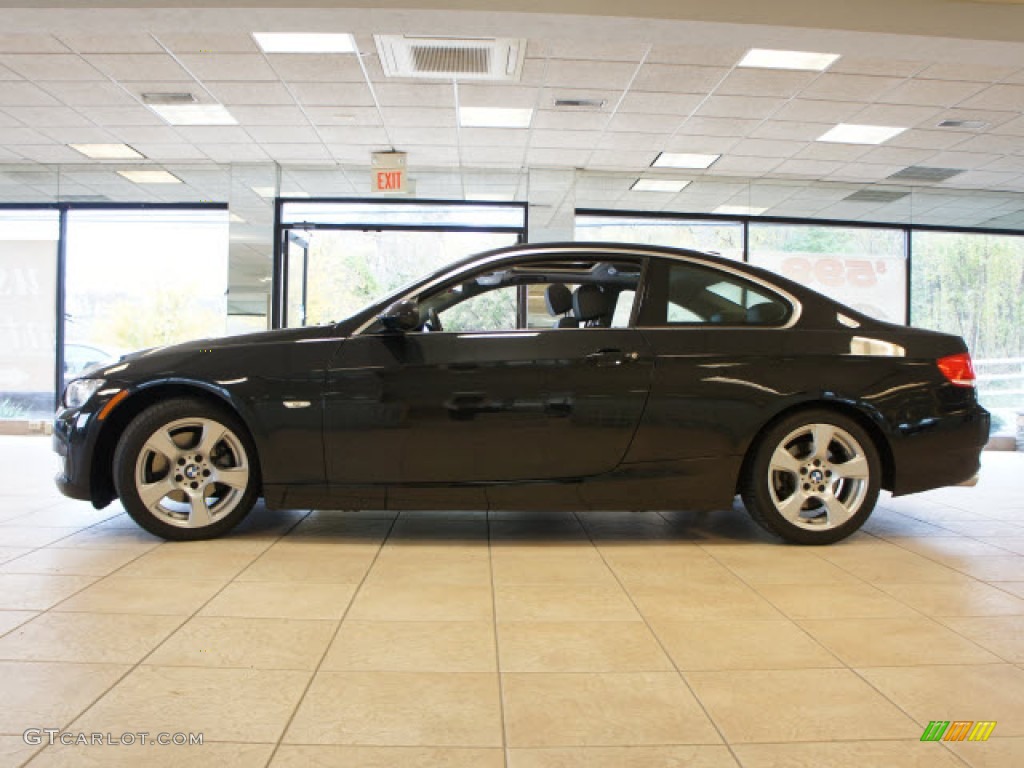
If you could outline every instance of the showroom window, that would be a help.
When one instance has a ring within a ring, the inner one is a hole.
[[[337,322],[418,278],[469,255],[522,242],[526,235],[526,206],[518,203],[495,204],[416,201],[367,201],[362,199],[324,201],[280,200],[279,255],[275,272],[275,324],[286,328]]]
[[[907,318],[907,266],[905,229],[889,228],[763,223],[751,221],[749,225],[749,262],[777,273],[852,307],[869,316],[889,322],[905,323]]]
[[[0,212],[0,341],[0,420],[47,419],[53,415],[55,381],[56,295],[60,212],[55,209],[2,208]]]
[[[978,389],[981,402],[993,415],[993,433],[1012,430],[1018,413],[1024,409],[1024,237],[986,234],[919,231],[912,234],[911,320],[913,325],[959,335],[964,338],[972,355],[978,378]]]
[[[742,260],[744,252],[744,227],[743,222],[663,216],[616,215],[612,213],[577,211],[575,230],[576,240],[592,242],[627,242],[690,249],[711,253],[735,260]]]
[[[228,216],[226,208],[169,208],[72,209],[68,212],[67,233],[64,369],[67,379],[130,351],[220,335],[226,333],[228,269]]]

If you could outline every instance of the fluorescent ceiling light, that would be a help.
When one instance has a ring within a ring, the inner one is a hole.
[[[126,144],[109,143],[111,144],[70,144],[69,146],[76,151],[92,159],[142,159],[144,156]]]
[[[311,33],[253,33],[254,38],[261,49],[266,53],[351,53],[355,51],[354,38],[349,34]]]
[[[222,104],[176,104],[172,105],[156,104],[149,104],[148,107],[171,125],[194,126],[223,125],[238,125],[237,121]]]
[[[680,191],[690,184],[690,180],[666,179],[639,179],[629,188],[633,191],[670,193],[676,193]]]
[[[840,123],[831,129],[816,140],[825,142],[857,144],[880,144],[908,129],[901,127],[849,124]]]
[[[183,183],[179,178],[168,172],[163,170],[133,170],[129,171],[118,171],[117,173],[123,177],[137,184],[176,184]]]
[[[763,214],[768,209],[763,207],[754,207],[738,205],[724,205],[717,207],[713,212],[717,214],[732,215],[755,216]]]
[[[763,49],[750,49],[737,66],[741,67],[817,71],[822,71],[826,69],[840,57],[839,54]]]
[[[652,164],[652,167],[662,167],[696,169],[706,169],[722,156],[718,154],[673,153],[661,152]]]
[[[459,107],[459,122],[461,127],[510,128],[529,128],[534,110],[527,108],[478,107]]]

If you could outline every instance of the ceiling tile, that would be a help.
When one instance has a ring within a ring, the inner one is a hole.
[[[462,164],[476,165],[484,167],[519,167],[523,162],[525,155],[524,147],[496,146],[483,146],[469,147],[463,146],[460,152]]]
[[[59,102],[39,88],[31,83],[18,81],[2,81],[0,85],[0,107],[27,106],[57,106]]]
[[[289,126],[247,126],[246,131],[252,139],[259,143],[319,143],[321,139],[317,131],[311,127]],[[324,128],[325,132],[334,129]]]
[[[364,75],[355,54],[268,54],[267,59],[272,69],[281,79],[289,81],[322,82],[364,82]]]
[[[689,114],[698,107],[704,97],[698,94],[675,94],[632,91],[627,92],[618,108],[618,112],[633,112],[649,114],[664,114],[677,116],[681,118]]]
[[[778,139],[790,141],[814,141],[833,126],[830,124],[768,120],[763,123],[750,133],[750,138],[765,139]]]
[[[159,144],[137,144],[132,147],[150,159],[160,161],[204,160],[208,157],[193,144],[183,143]]]
[[[241,105],[255,106],[260,105],[272,106],[285,105],[294,105],[295,100],[284,85],[277,81],[271,82],[246,82],[208,81],[204,83],[214,98],[226,106]],[[369,101],[368,91],[363,97],[364,101]]]
[[[854,145],[836,144],[824,142],[812,142],[795,156],[802,159],[849,162],[862,156],[872,148],[865,145]]]
[[[384,83],[373,86],[381,106],[402,107],[455,107],[454,87],[450,84],[397,83]],[[351,88],[360,87],[369,92],[364,86],[347,86]]]
[[[164,54],[93,54],[83,57],[91,64],[115,80],[126,81],[192,81],[192,78],[171,56]]]
[[[934,155],[936,151],[929,149],[920,149],[885,146],[873,147],[858,159],[866,163],[901,165],[905,166],[916,165],[933,165],[932,162],[924,162]]]
[[[541,88],[511,85],[496,85],[472,83],[460,83],[458,87],[458,96],[459,104],[463,106],[487,107],[522,108],[534,108],[539,102]]]
[[[593,153],[588,164],[587,168],[614,168],[644,170],[648,169],[658,153],[654,151],[647,152],[599,150]]]
[[[1001,171],[970,170],[942,184],[959,188],[975,188],[982,189],[999,187],[1008,181],[1016,177],[1017,173],[1013,171]]]
[[[200,143],[196,146],[215,162],[224,163],[235,163],[264,162],[269,159],[268,155],[255,143],[241,144]]]
[[[728,153],[737,142],[736,137],[691,135],[677,134],[669,139],[664,147],[664,151],[675,153],[721,154]]]
[[[49,35],[15,34],[0,34],[0,52],[7,53],[67,53],[68,49],[54,37]]]
[[[536,130],[602,130],[609,119],[609,113],[584,110],[567,109],[563,110],[541,110],[534,113],[532,127]]]
[[[628,113],[620,113],[611,117],[606,127],[607,131],[659,134],[669,134],[681,123],[682,117],[675,115]]]
[[[307,126],[309,122],[300,108],[291,106],[246,106],[239,105],[231,107],[230,113],[244,126]]]
[[[781,163],[781,158],[772,158],[737,156],[724,156],[707,169],[706,173],[713,175],[742,175],[749,174],[753,176],[759,176],[772,171]]]
[[[834,124],[847,121],[855,114],[864,108],[864,104],[855,102],[797,99],[788,102],[773,115],[772,120],[780,120],[802,122],[827,123]]]
[[[370,92],[366,85],[355,83],[303,83],[290,83],[290,88],[301,104],[314,106],[365,107],[373,105],[373,100]]]
[[[18,75],[6,67],[0,66],[0,81],[11,80],[20,80],[22,79],[20,75]]]
[[[183,65],[199,80],[245,81],[270,81],[278,79],[276,74],[263,55],[239,53],[226,54],[214,53],[194,53],[192,54],[183,54],[179,57]]]
[[[739,95],[789,98],[795,95],[817,77],[817,73],[744,68],[732,70],[715,91],[715,95]]]
[[[710,96],[700,107],[697,111],[697,116],[710,117],[760,119],[766,118],[783,105],[784,100],[775,98],[740,96]]]
[[[467,128],[462,128],[459,132],[459,142],[464,146],[525,146],[530,136],[530,131],[523,129]]]
[[[531,146],[527,153],[527,161],[532,166],[573,167],[582,167],[588,159],[591,149],[559,149],[543,147]]]
[[[397,148],[401,148],[405,145],[455,145],[457,140],[455,129],[445,128],[429,128],[399,127],[389,126],[389,133]]]
[[[795,175],[818,179],[837,171],[842,166],[841,162],[835,161],[813,160],[791,158],[783,162],[772,171],[773,174]]]
[[[746,139],[738,142],[730,149],[730,155],[766,157],[771,158],[780,158],[791,157],[806,146],[805,142],[777,140],[753,139]]]
[[[931,156],[928,161],[930,166],[934,167],[949,168],[972,169],[979,168],[999,160],[1000,156],[996,154],[973,153],[954,151],[944,151]]]
[[[983,86],[975,83],[919,79],[914,79],[903,82],[882,94],[878,100],[883,103],[950,107],[979,92]]]
[[[859,162],[846,165],[828,177],[832,180],[841,181],[880,181],[903,169],[903,165],[873,165]]]
[[[137,104],[136,100],[122,88],[107,81],[62,81],[44,82],[41,87],[66,105],[79,107],[98,106],[128,106]]]
[[[197,144],[202,143],[248,143],[252,140],[243,128],[235,126],[180,126],[176,128],[177,133],[187,141]]]
[[[636,64],[620,62],[602,62],[575,60],[559,60],[549,60],[545,82],[550,86],[610,89],[623,89],[628,85],[636,70]]]
[[[273,159],[279,162],[301,163],[306,162],[326,162],[334,159],[323,144],[261,144],[261,148]]]
[[[939,121],[942,111],[934,107],[922,106],[911,106],[888,104],[873,104],[866,107],[851,118],[851,122],[859,124],[911,127],[927,123],[929,128]]]
[[[951,147],[961,142],[972,134],[950,130],[932,130],[910,129],[885,142],[887,146],[937,150]]]
[[[71,108],[59,106],[55,107],[10,107],[6,109],[6,113],[28,125],[37,126],[63,126],[90,125],[90,121]]]
[[[346,143],[354,145],[388,144],[388,135],[381,127],[351,126],[324,126],[319,129],[319,133],[325,143],[332,144]],[[454,137],[454,131],[451,135]]]
[[[84,160],[81,154],[62,145],[54,144],[50,145],[15,145],[8,148],[28,159],[41,163],[51,164],[70,163],[79,163]]]
[[[748,49],[744,47],[717,46],[667,45],[656,44],[652,47],[647,59],[649,63],[656,63],[680,65],[696,65],[710,67],[732,67],[741,59]]]
[[[965,101],[960,107],[986,109],[1024,111],[1024,85],[1006,84],[997,84],[989,87],[977,95]]]
[[[408,158],[409,164],[415,171],[415,167],[431,167],[459,165],[459,157],[457,148],[445,146],[421,146],[410,149]]]
[[[259,49],[251,35],[241,32],[228,32],[206,33],[199,31],[195,33],[183,34],[159,34],[158,38],[163,45],[176,53],[235,53],[258,52]]]
[[[387,125],[417,126],[432,127],[447,127],[454,128],[456,124],[456,110],[452,108],[442,108],[384,107],[382,112]]]
[[[724,118],[695,116],[687,119],[682,123],[676,133],[689,134],[730,137],[740,137],[745,136],[762,122],[758,119]]]
[[[1024,115],[1002,124],[992,130],[992,133],[1009,135],[1024,136]]]
[[[148,109],[141,106],[134,107],[92,107],[87,109],[81,108],[79,109],[94,122],[103,126],[165,126],[164,121]]]
[[[306,107],[304,111],[312,123],[318,125],[356,126],[361,125],[380,125],[380,117],[375,107]]]
[[[844,55],[829,68],[830,73],[865,75],[878,75],[892,77],[909,77],[917,74],[928,65],[920,61]]]
[[[845,101],[873,101],[888,90],[901,82],[899,78],[840,74],[830,72],[826,72],[809,84],[801,93],[801,97]]]
[[[727,69],[714,67],[652,64],[643,64],[631,88],[632,91],[705,94],[711,92],[728,73]]]
[[[599,131],[553,130],[546,130],[534,128],[531,132],[530,145],[534,147],[568,149],[591,148],[595,146],[601,135]]]
[[[74,81],[79,80],[104,80],[104,75],[77,55],[69,54],[0,54],[0,63],[24,78],[38,82],[52,80]]]
[[[542,42],[537,48],[546,56],[556,59],[639,62],[649,47],[642,43],[624,43],[583,39],[562,38]],[[534,41],[530,40],[529,49],[531,57],[539,56],[534,51]]]
[[[1024,136],[1000,135],[981,135],[971,137],[956,145],[955,150],[959,152],[972,152],[1006,154],[1024,154]]]
[[[1013,74],[1017,68],[1010,66],[999,66],[980,64],[974,64],[961,61],[954,62],[943,62],[931,64],[916,75],[921,78],[956,81],[991,82],[1001,80]]]
[[[163,49],[157,41],[149,34],[127,34],[87,35],[71,33],[73,34],[59,34],[59,39],[69,48],[79,53],[163,53]]]
[[[111,143],[115,138],[107,131],[89,124],[84,124],[46,127],[36,124],[40,132],[58,143],[65,144]]]
[[[626,132],[603,133],[597,143],[597,149],[619,149],[631,151],[638,151],[653,150],[657,152],[663,151],[667,135],[661,134]]]
[[[110,133],[120,141],[132,145],[136,143],[151,144],[170,144],[183,143],[182,137],[172,128],[165,126],[115,126],[110,128]]]

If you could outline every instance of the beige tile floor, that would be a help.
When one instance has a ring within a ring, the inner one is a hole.
[[[1024,454],[986,454],[982,484],[896,499],[885,496],[865,530],[840,545],[814,549],[783,546],[764,535],[741,513],[489,513],[268,512],[258,507],[239,531],[219,541],[169,544],[141,532],[116,504],[101,512],[60,497],[51,484],[55,463],[46,438],[0,438],[0,766],[260,766],[596,768],[687,766],[722,768],[1024,766]],[[202,732],[203,746],[36,746],[23,743],[25,728],[58,728],[74,733]],[[950,745],[918,741],[931,719],[998,721],[990,742]]]

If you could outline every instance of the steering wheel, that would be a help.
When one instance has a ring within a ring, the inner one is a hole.
[[[441,332],[443,329],[439,316],[435,308],[431,307],[427,313],[427,320],[424,330],[428,330],[432,332]]]

